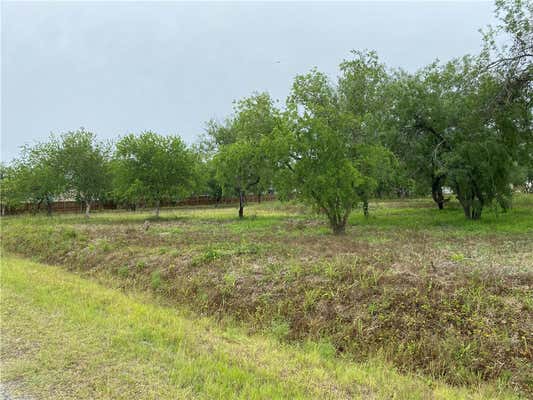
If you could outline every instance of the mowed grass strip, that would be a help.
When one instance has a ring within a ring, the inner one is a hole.
[[[467,389],[451,387],[412,375],[400,375],[387,365],[378,361],[355,364],[332,356],[319,345],[309,342],[298,347],[282,344],[270,338],[246,336],[238,327],[220,329],[212,321],[157,305],[147,295],[139,293],[125,294],[113,289],[105,288],[61,269],[5,255],[1,264],[2,325],[2,380],[14,394],[24,394],[39,399],[142,399],[181,399],[202,398],[225,399],[369,398],[384,399],[451,399],[516,398],[488,386]]]

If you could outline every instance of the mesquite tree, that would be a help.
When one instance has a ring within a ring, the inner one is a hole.
[[[442,67],[436,62],[411,75],[401,71],[396,74],[395,80],[389,87],[389,93],[393,103],[391,109],[396,127],[391,139],[392,147],[406,165],[414,179],[422,185],[430,189],[432,197],[439,209],[443,209],[446,200],[443,194],[443,188],[446,182],[446,171],[444,167],[443,155],[450,150],[450,144],[447,136],[455,124],[458,104],[456,90],[459,84],[453,63]]]
[[[195,156],[179,136],[162,136],[150,131],[146,131],[137,136],[132,134],[126,136],[117,142],[113,165],[114,185],[116,194],[134,201],[144,200],[153,203],[155,208],[155,216],[159,217],[161,201],[175,199],[190,194],[195,185],[195,174],[197,170],[194,165],[196,161]]]
[[[296,77],[287,105],[284,128],[278,131],[272,148],[277,151],[278,166],[280,170],[276,180],[276,187],[283,195],[294,195],[313,206],[319,211],[325,213],[334,234],[344,234],[349,215],[359,200],[358,192],[364,180],[354,161],[356,146],[347,127],[350,120],[339,104],[339,97],[335,88],[322,73],[314,70],[307,74]]]
[[[529,96],[522,94],[507,102],[494,106],[505,80],[503,76],[480,66],[479,58],[464,57],[441,65],[436,63],[412,76],[402,75],[396,83],[397,97],[393,109],[397,116],[398,126],[396,143],[401,155],[419,179],[431,183],[433,197],[441,209],[443,202],[441,188],[444,181],[454,192],[462,206],[466,217],[470,219],[480,219],[483,208],[495,199],[505,209],[510,202],[511,184],[516,183],[521,157],[531,139],[531,110]]]
[[[267,144],[271,139],[272,134],[279,124],[280,118],[279,113],[268,93],[259,93],[237,102],[235,106],[234,115],[223,124],[211,123],[207,132],[208,136],[206,140],[216,152],[213,161],[216,171],[216,178],[225,193],[231,195],[236,194],[239,199],[239,219],[244,217],[245,196],[250,190],[259,193],[269,188],[272,181],[273,171]]]
[[[47,142],[39,143],[32,146],[27,146],[23,147],[21,157],[13,162],[10,171],[11,181],[16,188],[15,192],[18,199],[35,205],[35,210],[38,210],[43,202],[46,206],[48,215],[52,215],[52,205],[54,198],[65,193],[66,187],[66,178],[62,168],[61,144],[55,137],[51,136]]]
[[[528,104],[528,96],[515,96],[513,100],[501,104],[495,108],[491,107],[505,83],[505,77],[491,71],[481,70],[468,59],[464,59],[462,63],[458,64],[457,73],[462,83],[456,90],[456,100],[455,123],[448,135],[450,150],[443,156],[444,164],[450,184],[462,206],[466,217],[470,219],[479,219],[484,207],[494,200],[505,210],[510,204],[512,192],[511,187],[520,181],[521,156],[527,142],[531,143],[532,111]]]
[[[375,52],[352,51],[352,58],[343,61],[340,65],[341,74],[338,81],[339,106],[348,118],[346,125],[350,137],[354,144],[354,158],[357,168],[362,174],[363,181],[359,187],[358,195],[362,202],[364,214],[368,217],[368,203],[370,198],[391,190],[393,186],[398,180],[398,160],[384,145],[391,129],[390,113],[385,111],[390,108],[391,102],[387,92],[391,79],[384,64],[380,62]]]
[[[110,189],[110,177],[109,168],[110,146],[98,141],[94,133],[81,129],[63,134],[60,138],[59,161],[66,184],[66,190],[74,194],[76,198],[85,203],[85,217],[89,217],[92,203],[97,200],[101,200]]]

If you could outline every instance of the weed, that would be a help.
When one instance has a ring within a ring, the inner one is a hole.
[[[129,269],[128,265],[123,265],[125,266],[120,267],[117,272],[120,277],[127,277],[129,274]]]
[[[233,273],[229,272],[225,274],[224,273],[223,279],[225,286],[225,291],[226,293],[230,293],[236,285],[237,279],[236,275]]]
[[[279,319],[273,319],[271,323],[270,330],[270,331],[274,337],[275,337],[279,340],[284,340],[288,338],[290,331],[291,333],[290,325],[287,321],[277,318]]]
[[[157,271],[153,271],[151,275],[151,285],[152,289],[157,290],[161,285],[161,274],[159,270],[155,270]]]
[[[454,253],[456,254],[452,254],[451,259],[452,261],[459,262],[464,260],[465,258],[464,254],[462,253]]]

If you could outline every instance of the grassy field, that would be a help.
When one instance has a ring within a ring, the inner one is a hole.
[[[142,293],[123,294],[57,268],[12,257],[3,257],[2,265],[2,379],[14,394],[21,392],[39,399],[87,399],[91,398],[134,399],[189,399],[194,398],[235,399],[363,398],[388,399],[476,399],[513,396],[495,392],[495,388],[483,387],[469,390],[449,387],[438,382],[414,376],[401,376],[389,366],[376,360],[363,363],[354,363],[334,357],[328,345],[309,342],[296,346],[283,344],[271,338],[250,336],[237,327],[220,328],[207,318],[199,318],[185,312],[155,304],[152,298]]]
[[[304,343],[319,343],[319,352],[347,362],[367,363],[377,358],[393,365],[401,372],[423,374],[430,380],[474,388],[487,383],[492,387],[527,396],[533,395],[533,197],[523,196],[516,199],[513,209],[507,213],[486,210],[481,221],[466,221],[455,203],[443,212],[435,209],[430,200],[389,201],[372,204],[370,219],[354,212],[346,236],[333,237],[321,216],[317,216],[300,206],[272,202],[245,208],[246,219],[239,221],[233,208],[195,208],[164,211],[160,219],[152,220],[149,213],[100,213],[87,220],[78,215],[13,217],[3,220],[2,245],[5,251],[42,262],[58,264],[111,288],[154,295],[158,302],[169,307],[188,309],[216,320],[219,327],[240,325],[249,334],[272,337],[281,342],[300,346]],[[423,383],[419,397],[431,397]],[[142,227],[148,218],[150,222],[149,230]],[[316,397],[305,390],[301,396]],[[378,391],[376,396],[391,397]]]

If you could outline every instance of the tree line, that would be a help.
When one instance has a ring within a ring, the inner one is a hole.
[[[367,216],[369,199],[376,197],[430,194],[440,210],[448,200],[443,189],[449,187],[460,203],[467,219],[480,219],[484,208],[493,204],[505,210],[510,206],[513,190],[518,186],[530,191],[533,180],[532,88],[533,66],[533,2],[517,0],[498,0],[495,6],[501,24],[484,32],[483,49],[479,55],[469,55],[443,63],[437,61],[413,73],[388,68],[373,51],[353,51],[351,57],[340,64],[336,81],[316,69],[295,77],[289,95],[284,104],[274,101],[268,93],[257,93],[234,103],[234,112],[224,122],[210,120],[198,143],[188,147],[178,135],[163,136],[150,131],[124,136],[115,143],[100,142],[90,131],[82,129],[51,137],[45,142],[23,148],[19,157],[1,170],[2,204],[6,206],[28,202],[46,206],[50,214],[52,201],[60,197],[74,198],[85,204],[87,217],[94,200],[110,199],[132,206],[142,201],[153,205],[158,216],[161,201],[181,198],[191,194],[208,194],[217,199],[227,195],[239,197],[239,217],[243,218],[246,194],[275,191],[281,199],[296,198],[312,206],[326,216],[334,233],[343,233],[350,213],[359,206]],[[499,45],[496,39],[503,35],[507,38],[506,45]]]

